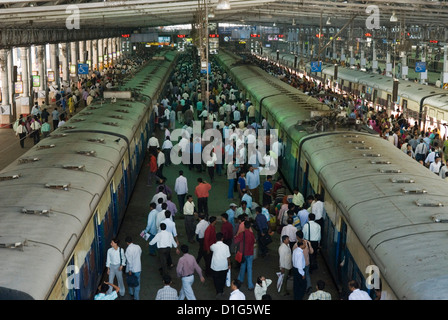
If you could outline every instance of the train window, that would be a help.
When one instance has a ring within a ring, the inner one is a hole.
[[[404,98],[402,103],[403,111],[406,111],[407,107],[407,102],[409,102],[405,99]]]

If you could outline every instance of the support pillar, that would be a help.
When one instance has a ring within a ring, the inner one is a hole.
[[[9,83],[9,78],[10,78],[8,66],[8,57],[9,49],[0,49],[0,68],[1,90],[1,102],[0,123],[0,127],[9,127],[12,122],[12,110],[10,102]]]
[[[91,56],[92,66],[92,70],[99,70],[98,59],[98,40],[92,40],[92,51]]]
[[[62,72],[63,76],[62,79],[67,85],[68,83],[70,78],[69,61],[69,45],[66,43],[62,43],[61,46],[61,52],[60,52],[62,60]],[[63,88],[62,87],[62,82],[61,85],[60,84],[59,89]]]

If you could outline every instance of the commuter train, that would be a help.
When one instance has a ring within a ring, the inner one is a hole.
[[[164,86],[177,60],[177,51],[163,51],[154,56],[133,76],[122,84],[121,90],[104,92],[104,100],[97,101],[86,107],[32,148],[16,161],[0,172],[0,195],[2,205],[0,209],[0,299],[75,300],[93,299],[105,269],[106,255],[111,239],[117,235],[139,172],[145,157],[147,141],[154,128],[153,104],[163,94]]]
[[[310,62],[300,64],[300,56],[297,60],[294,54],[279,53],[277,61],[277,53],[266,49],[263,49],[263,56],[273,62],[277,62],[281,65],[293,71],[304,73],[340,93],[349,93],[358,96],[362,96],[369,101],[372,107],[380,106],[383,108],[394,105],[393,110],[399,109],[412,123],[417,122],[422,130],[426,130],[437,127],[441,131],[441,136],[446,137],[448,133],[445,126],[448,122],[448,91],[443,89],[421,84],[406,80],[399,79],[397,99],[396,103],[392,103],[393,93],[393,78],[378,74],[372,73],[368,73],[339,66],[335,77],[335,65],[326,63],[322,64],[321,72],[312,72]]]
[[[348,293],[347,282],[353,279],[358,281],[362,289],[367,290],[372,298],[421,300],[428,299],[448,299],[448,277],[444,266],[448,252],[448,223],[448,212],[445,198],[448,188],[446,182],[387,141],[361,128],[357,130],[351,129],[337,119],[323,113],[319,116],[312,115],[314,110],[325,110],[326,106],[314,99],[298,98],[301,94],[299,90],[285,88],[283,82],[251,65],[247,65],[237,56],[221,50],[218,59],[226,71],[233,76],[240,89],[244,90],[257,111],[257,122],[263,117],[267,119],[269,129],[277,129],[284,145],[284,151],[279,168],[290,189],[298,188],[304,196],[320,193],[323,197],[326,211],[322,232],[321,251],[342,296]],[[336,127],[330,124],[336,120]],[[277,88],[284,88],[283,93]]]

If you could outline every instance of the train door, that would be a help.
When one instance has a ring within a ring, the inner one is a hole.
[[[345,286],[348,281],[347,279],[348,261],[351,259],[347,255],[346,239],[347,235],[347,226],[344,220],[341,218],[340,228],[337,246],[336,258],[335,265],[336,263],[335,269],[337,270],[336,279],[339,285]]]
[[[105,261],[105,253],[103,249],[104,247],[103,240],[104,242],[104,231],[103,227],[102,227],[98,217],[98,211],[96,211],[94,215],[95,227],[94,243],[95,243],[94,249],[95,255],[96,276],[97,278],[101,276],[101,272],[104,268],[103,261]]]

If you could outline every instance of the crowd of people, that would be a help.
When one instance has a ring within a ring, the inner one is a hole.
[[[361,96],[350,94],[345,94],[335,91],[331,88],[309,77],[302,77],[276,64],[258,59],[254,56],[250,56],[249,60],[276,77],[307,94],[314,97],[332,108],[343,112],[347,118],[360,125],[363,125],[378,133],[380,137],[388,141],[408,155],[426,167],[433,173],[439,175],[442,179],[446,179],[447,169],[446,161],[448,158],[448,140],[443,137],[437,126],[422,131],[417,122],[411,123],[400,110],[399,108],[394,112],[388,111],[384,108],[380,106],[376,108],[368,106],[368,101]]]
[[[158,261],[163,287],[158,290],[154,298],[158,300],[196,300],[193,284],[197,275],[201,282],[212,281],[217,300],[226,299],[225,288],[231,288],[227,299],[234,300],[254,299],[259,300],[272,299],[274,290],[283,297],[290,296],[296,300],[302,300],[307,293],[309,300],[332,300],[331,294],[325,291],[325,282],[319,278],[313,291],[311,273],[318,268],[318,254],[324,215],[323,201],[319,194],[305,198],[296,189],[290,194],[286,185],[277,172],[266,174],[265,168],[271,168],[271,160],[277,167],[282,157],[284,147],[280,139],[274,144],[257,139],[256,135],[243,135],[239,144],[221,144],[237,127],[243,132],[266,128],[266,120],[256,123],[253,105],[237,87],[226,73],[213,63],[210,78],[210,93],[208,109],[202,94],[202,80],[195,67],[195,55],[187,52],[181,58],[167,86],[165,94],[155,109],[157,128],[161,140],[155,134],[148,139],[148,189],[153,191],[146,225],[141,235],[148,243],[148,254]],[[219,176],[226,176],[228,183],[227,199],[229,203],[226,211],[216,215],[216,207],[208,201],[214,190],[215,174]],[[253,267],[255,258],[270,260],[278,256],[277,289],[270,287],[274,281],[262,274],[254,278]],[[194,121],[201,121],[201,131],[207,128],[214,128],[219,132],[218,141],[195,140],[193,133]],[[163,169],[174,165],[172,149],[177,146],[181,156],[177,178],[168,181]],[[252,138],[256,140],[256,145],[267,146],[267,157],[257,154],[251,159],[247,150]],[[194,190],[189,189],[189,182],[185,174],[185,170],[199,175]],[[170,141],[174,129],[181,129],[180,141]],[[181,286],[179,292],[173,287],[173,276],[181,280]],[[195,154],[205,153],[210,157],[195,163]],[[240,290],[244,283],[254,296],[248,296]],[[272,249],[274,238],[279,237],[279,247]],[[185,229],[185,243],[181,243],[179,235]],[[293,279],[292,293],[288,287],[288,279]],[[173,258],[173,253],[180,256],[176,265]],[[359,292],[359,285],[354,284],[353,291]],[[231,276],[236,268],[238,276]],[[212,147],[207,149],[209,142]]]
[[[37,100],[32,107],[29,114],[20,114],[13,124],[13,130],[18,137],[21,148],[25,148],[25,139],[28,137],[33,140],[34,145],[38,143],[43,138],[47,137],[50,133],[66,123],[76,112],[91,104],[95,99],[102,98],[104,90],[112,90],[118,86],[124,78],[133,74],[147,61],[146,55],[137,55],[130,58],[122,58],[113,65],[106,67],[100,71],[94,70],[84,78],[79,77],[76,81],[62,82],[60,88],[54,85],[49,87],[49,97],[51,97],[51,102],[49,106],[43,101],[40,106]]]

